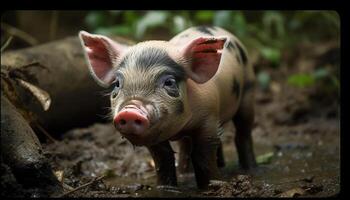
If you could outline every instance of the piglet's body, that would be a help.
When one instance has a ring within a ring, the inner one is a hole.
[[[218,27],[201,27],[191,28],[177,35],[169,41],[146,41],[130,47],[119,44],[104,36],[91,34],[82,31],[79,35],[81,39],[92,75],[100,85],[107,87],[113,87],[111,97],[111,105],[114,123],[119,132],[135,145],[145,145],[151,153],[156,165],[158,184],[163,185],[177,185],[174,156],[169,141],[180,140],[179,171],[186,171],[191,160],[196,177],[197,183],[200,188],[205,188],[211,179],[220,179],[218,164],[222,166],[222,150],[219,136],[222,131],[224,124],[233,121],[236,127],[236,135],[235,140],[241,166],[245,168],[250,168],[256,165],[252,146],[251,131],[254,119],[254,75],[252,67],[248,62],[247,55],[242,45],[234,35]]]

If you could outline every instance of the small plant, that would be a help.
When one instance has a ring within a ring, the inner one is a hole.
[[[316,70],[312,73],[306,74],[298,73],[300,74],[294,74],[288,77],[287,82],[289,85],[301,88],[304,88],[314,86],[319,86],[317,87],[323,91],[321,92],[329,92],[333,93],[334,91],[338,96],[339,94],[340,85],[338,77],[337,76],[330,72],[327,68],[323,67]]]

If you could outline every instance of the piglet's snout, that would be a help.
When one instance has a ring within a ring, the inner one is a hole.
[[[129,105],[127,106],[126,106],[116,115],[114,119],[114,123],[117,129],[123,134],[132,134],[137,135],[141,134],[145,132],[149,126],[149,122],[147,114],[144,109],[142,109],[135,105]]]

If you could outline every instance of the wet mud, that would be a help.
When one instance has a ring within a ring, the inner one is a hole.
[[[48,143],[43,145],[44,151],[66,192],[60,196],[71,197],[324,197],[337,195],[340,190],[340,134],[339,101],[332,96],[316,97],[319,92],[316,88],[295,88],[283,82],[283,72],[281,71],[271,72],[273,83],[269,90],[257,89],[256,98],[256,117],[253,132],[254,148],[258,163],[258,167],[250,171],[244,171],[239,168],[234,139],[234,126],[229,127],[233,133],[225,132],[222,137],[226,165],[221,170],[224,179],[211,181],[208,190],[197,190],[194,173],[178,174],[178,187],[157,187],[153,160],[145,147],[134,147],[115,130],[112,124],[104,124],[96,123],[89,127],[70,130],[64,134],[62,139],[55,143]],[[177,151],[176,143],[172,143],[173,149]]]

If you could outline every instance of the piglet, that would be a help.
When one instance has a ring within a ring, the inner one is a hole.
[[[224,124],[233,121],[236,129],[235,141],[241,167],[247,169],[255,167],[256,163],[253,148],[251,133],[254,120],[254,95],[255,77],[252,65],[248,61],[246,50],[236,37],[224,29],[217,27],[198,26],[190,28],[180,33],[169,41],[162,41],[154,40],[141,42],[133,46],[126,46],[116,42],[105,36],[80,31],[79,36],[91,74],[98,84],[104,87],[110,87],[112,91],[110,96],[113,122],[117,130],[134,145],[146,146],[150,152],[155,162],[158,185],[177,185],[174,151],[168,142],[178,140],[180,143],[180,166],[191,160],[195,175],[198,188],[206,188],[210,180],[221,179],[217,161],[223,158],[220,137]]]

